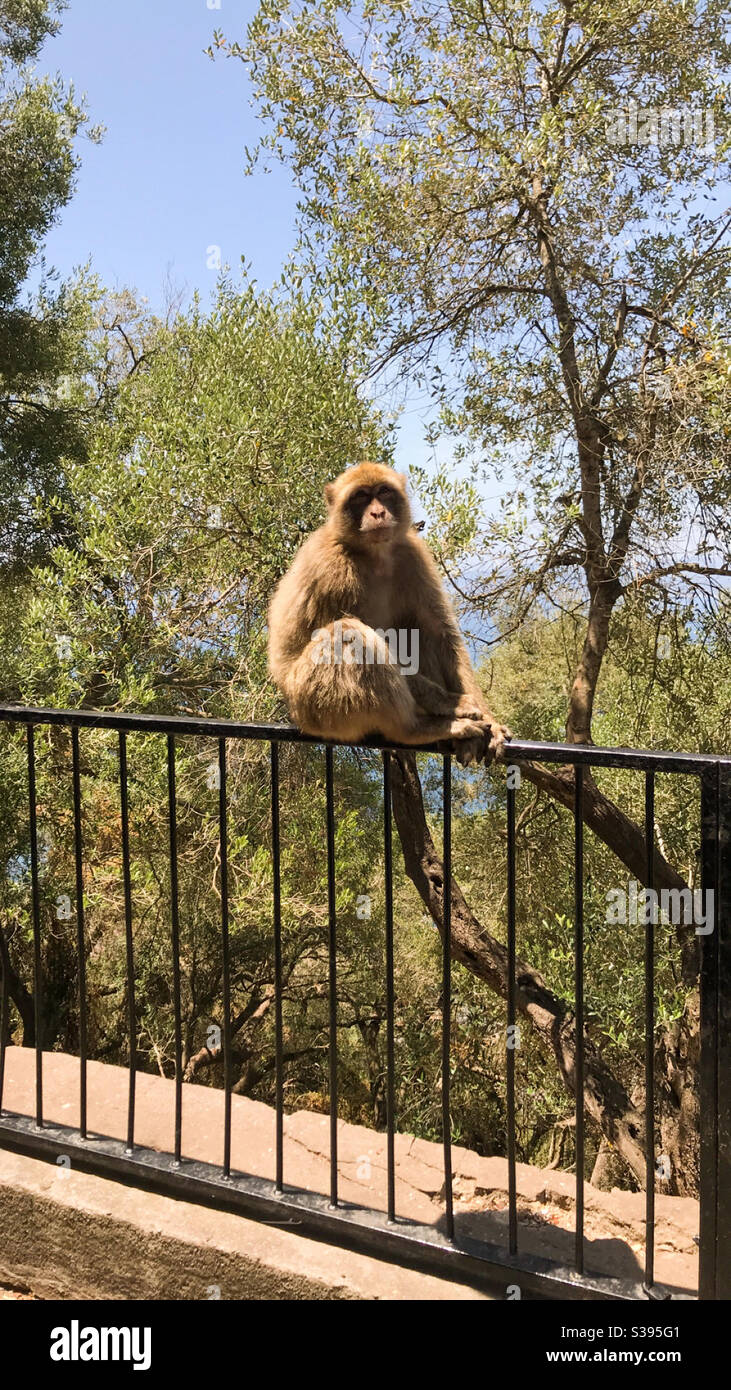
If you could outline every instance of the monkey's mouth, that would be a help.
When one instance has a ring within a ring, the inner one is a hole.
[[[361,528],[364,535],[368,536],[377,542],[382,542],[390,539],[394,529],[394,523],[389,520],[385,521],[376,521],[367,523]]]

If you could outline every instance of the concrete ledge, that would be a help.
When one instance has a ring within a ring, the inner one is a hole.
[[[229,1300],[415,1300],[486,1299],[484,1293],[346,1251],[228,1213],[213,1211],[7,1152],[0,1152],[0,1283],[25,1287],[41,1298]]]
[[[330,1300],[485,1300],[485,1293],[333,1246],[232,1213],[218,1212],[0,1149],[0,1284],[25,1287],[41,1298],[121,1299]],[[98,1134],[123,1135],[127,1077],[123,1069],[94,1062],[89,1065],[90,1117]],[[222,1092],[199,1086],[185,1086],[185,1108],[194,1141],[186,1148],[190,1156],[218,1157],[222,1138]],[[271,1165],[273,1132],[269,1108],[233,1097],[239,1138],[233,1154],[239,1168],[249,1160],[264,1173]],[[44,1056],[44,1098],[46,1119],[78,1124],[78,1061],[60,1053]],[[142,1074],[139,1078],[139,1140],[154,1147],[167,1147],[172,1082]],[[32,1107],[34,1054],[30,1049],[8,1049],[4,1109],[28,1114]],[[327,1174],[326,1160],[319,1154],[313,1170],[308,1163],[298,1165],[298,1177],[307,1165],[314,1188]]]
[[[44,1296],[206,1299],[219,1287],[221,1298],[374,1299],[469,1299],[490,1297],[464,1286],[341,1249],[275,1226],[140,1190],[64,1167],[0,1150],[0,1283],[24,1282]],[[644,1238],[644,1194],[600,1191],[585,1184],[586,1271],[641,1282]],[[570,1266],[572,1262],[575,1182],[571,1174],[517,1164],[519,1249]],[[502,1247],[507,1246],[507,1162],[502,1158],[483,1158],[455,1144],[452,1151],[456,1230]],[[441,1146],[404,1134],[396,1136],[396,1214],[436,1227],[443,1221],[443,1155]],[[338,1125],[339,1190],[343,1200],[382,1211],[386,1209],[386,1135],[340,1121]],[[679,1291],[693,1291],[697,1276],[698,1203],[656,1194],[656,1278]],[[329,1192],[329,1116],[299,1111],[285,1117],[284,1181],[317,1194]],[[232,1171],[274,1179],[274,1110],[236,1095],[232,1099]],[[183,1086],[183,1156],[220,1166],[223,1140],[223,1091],[195,1083]],[[88,1117],[91,1134],[119,1139],[125,1136],[128,1078],[124,1068],[91,1061],[88,1068]],[[160,1076],[137,1074],[136,1143],[168,1154],[173,1149],[174,1083]],[[79,1060],[59,1052],[43,1056],[44,1119],[71,1128],[78,1126]],[[34,1110],[35,1058],[32,1049],[7,1048],[4,1111],[29,1116]]]

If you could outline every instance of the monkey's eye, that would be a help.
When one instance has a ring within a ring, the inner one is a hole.
[[[361,506],[366,504],[370,499],[370,492],[365,489],[360,489],[350,496],[349,502],[357,506]]]
[[[384,485],[378,489],[378,497],[382,500],[390,502],[394,500],[395,492],[390,486]]]

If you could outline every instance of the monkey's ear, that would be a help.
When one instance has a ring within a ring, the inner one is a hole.
[[[324,497],[328,507],[331,507],[334,501],[335,495],[335,488],[334,483],[330,482],[325,485],[324,492]]]

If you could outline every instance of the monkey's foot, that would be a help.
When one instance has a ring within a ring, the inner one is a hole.
[[[452,737],[448,743],[449,749],[462,766],[477,764],[485,758],[488,739],[491,731],[491,725],[482,718],[459,718],[453,722],[451,731]]]
[[[458,763],[463,766],[478,765],[485,757],[485,740],[483,736],[478,738],[457,740],[451,745],[451,749]]]
[[[485,754],[486,763],[494,759],[501,760],[505,757],[505,744],[513,738],[512,732],[507,726],[500,724],[492,724]]]
[[[507,726],[482,720],[475,730],[475,721],[464,721],[466,726],[473,725],[465,729],[465,735],[450,742],[450,748],[460,765],[467,766],[484,761],[486,765],[494,760],[503,758],[505,754],[505,745],[513,735]]]

